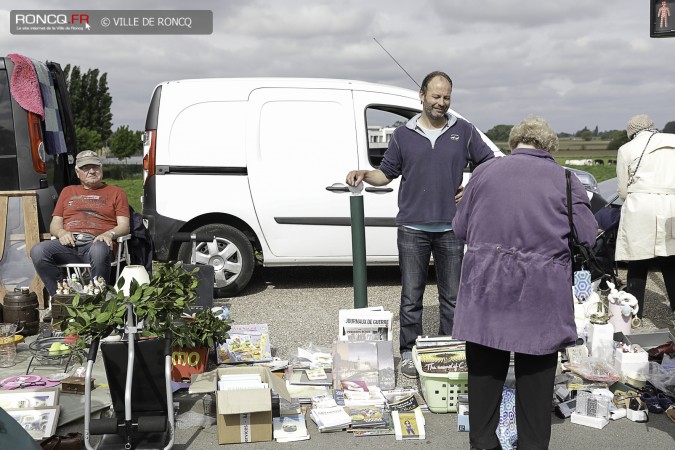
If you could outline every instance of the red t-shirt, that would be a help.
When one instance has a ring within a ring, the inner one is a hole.
[[[127,196],[123,189],[116,186],[104,185],[97,189],[86,189],[80,185],[72,185],[64,188],[59,197],[52,216],[62,216],[65,230],[72,232],[83,232],[97,236],[117,226],[117,216],[129,217],[130,215]]]

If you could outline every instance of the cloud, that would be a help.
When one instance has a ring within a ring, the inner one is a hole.
[[[9,34],[9,10],[0,10],[0,32],[5,53],[17,52],[39,59],[80,66],[84,70],[95,67],[108,74],[115,126],[127,124],[133,129],[142,129],[153,87],[162,81],[186,78],[272,76],[343,78],[390,84],[417,90],[417,86],[373,40],[375,36],[417,82],[434,69],[448,72],[454,80],[453,107],[485,130],[497,124],[514,124],[532,112],[546,117],[556,130],[570,132],[597,125],[601,130],[623,128],[628,117],[639,111],[649,113],[660,127],[675,117],[670,104],[675,94],[675,50],[672,39],[649,39],[649,4],[632,0],[615,0],[611,2],[506,0],[461,1],[357,0],[251,0],[244,2],[150,0],[140,3],[129,0],[110,1],[96,0],[49,1],[26,0],[12,4],[12,8],[39,9],[208,9],[214,12],[214,33],[207,36],[17,36]]]

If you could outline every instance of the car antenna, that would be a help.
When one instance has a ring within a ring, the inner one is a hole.
[[[421,90],[421,87],[416,81],[401,65],[385,48],[374,36],[373,38],[375,41],[390,57],[404,72]]]

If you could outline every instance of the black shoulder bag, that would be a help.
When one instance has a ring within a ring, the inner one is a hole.
[[[568,243],[572,257],[572,267],[573,273],[581,270],[588,269],[588,262],[591,257],[590,251],[584,246],[579,243],[573,221],[572,203],[571,184],[570,179],[571,173],[569,170],[565,170],[566,182],[567,212],[570,229],[570,233],[568,237]]]

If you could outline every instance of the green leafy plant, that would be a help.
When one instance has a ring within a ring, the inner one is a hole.
[[[195,275],[196,269],[189,272],[184,269],[181,262],[157,265],[148,284],[139,285],[134,279],[130,285],[128,298],[121,290],[125,280],[121,277],[117,284],[118,292],[110,286],[105,286],[100,293],[90,296],[81,296],[77,294],[71,305],[66,307],[70,318],[62,322],[61,327],[67,334],[79,335],[78,345],[85,346],[85,338],[98,339],[108,336],[117,328],[123,327],[128,302],[134,303],[137,321],[143,321],[142,336],[162,336],[166,330],[171,330],[173,337],[173,345],[190,348],[199,347],[213,348],[217,342],[223,342],[227,339],[231,321],[218,318],[210,309],[200,311],[191,317],[183,317],[183,310],[195,304],[197,296],[196,292],[199,282]]]

